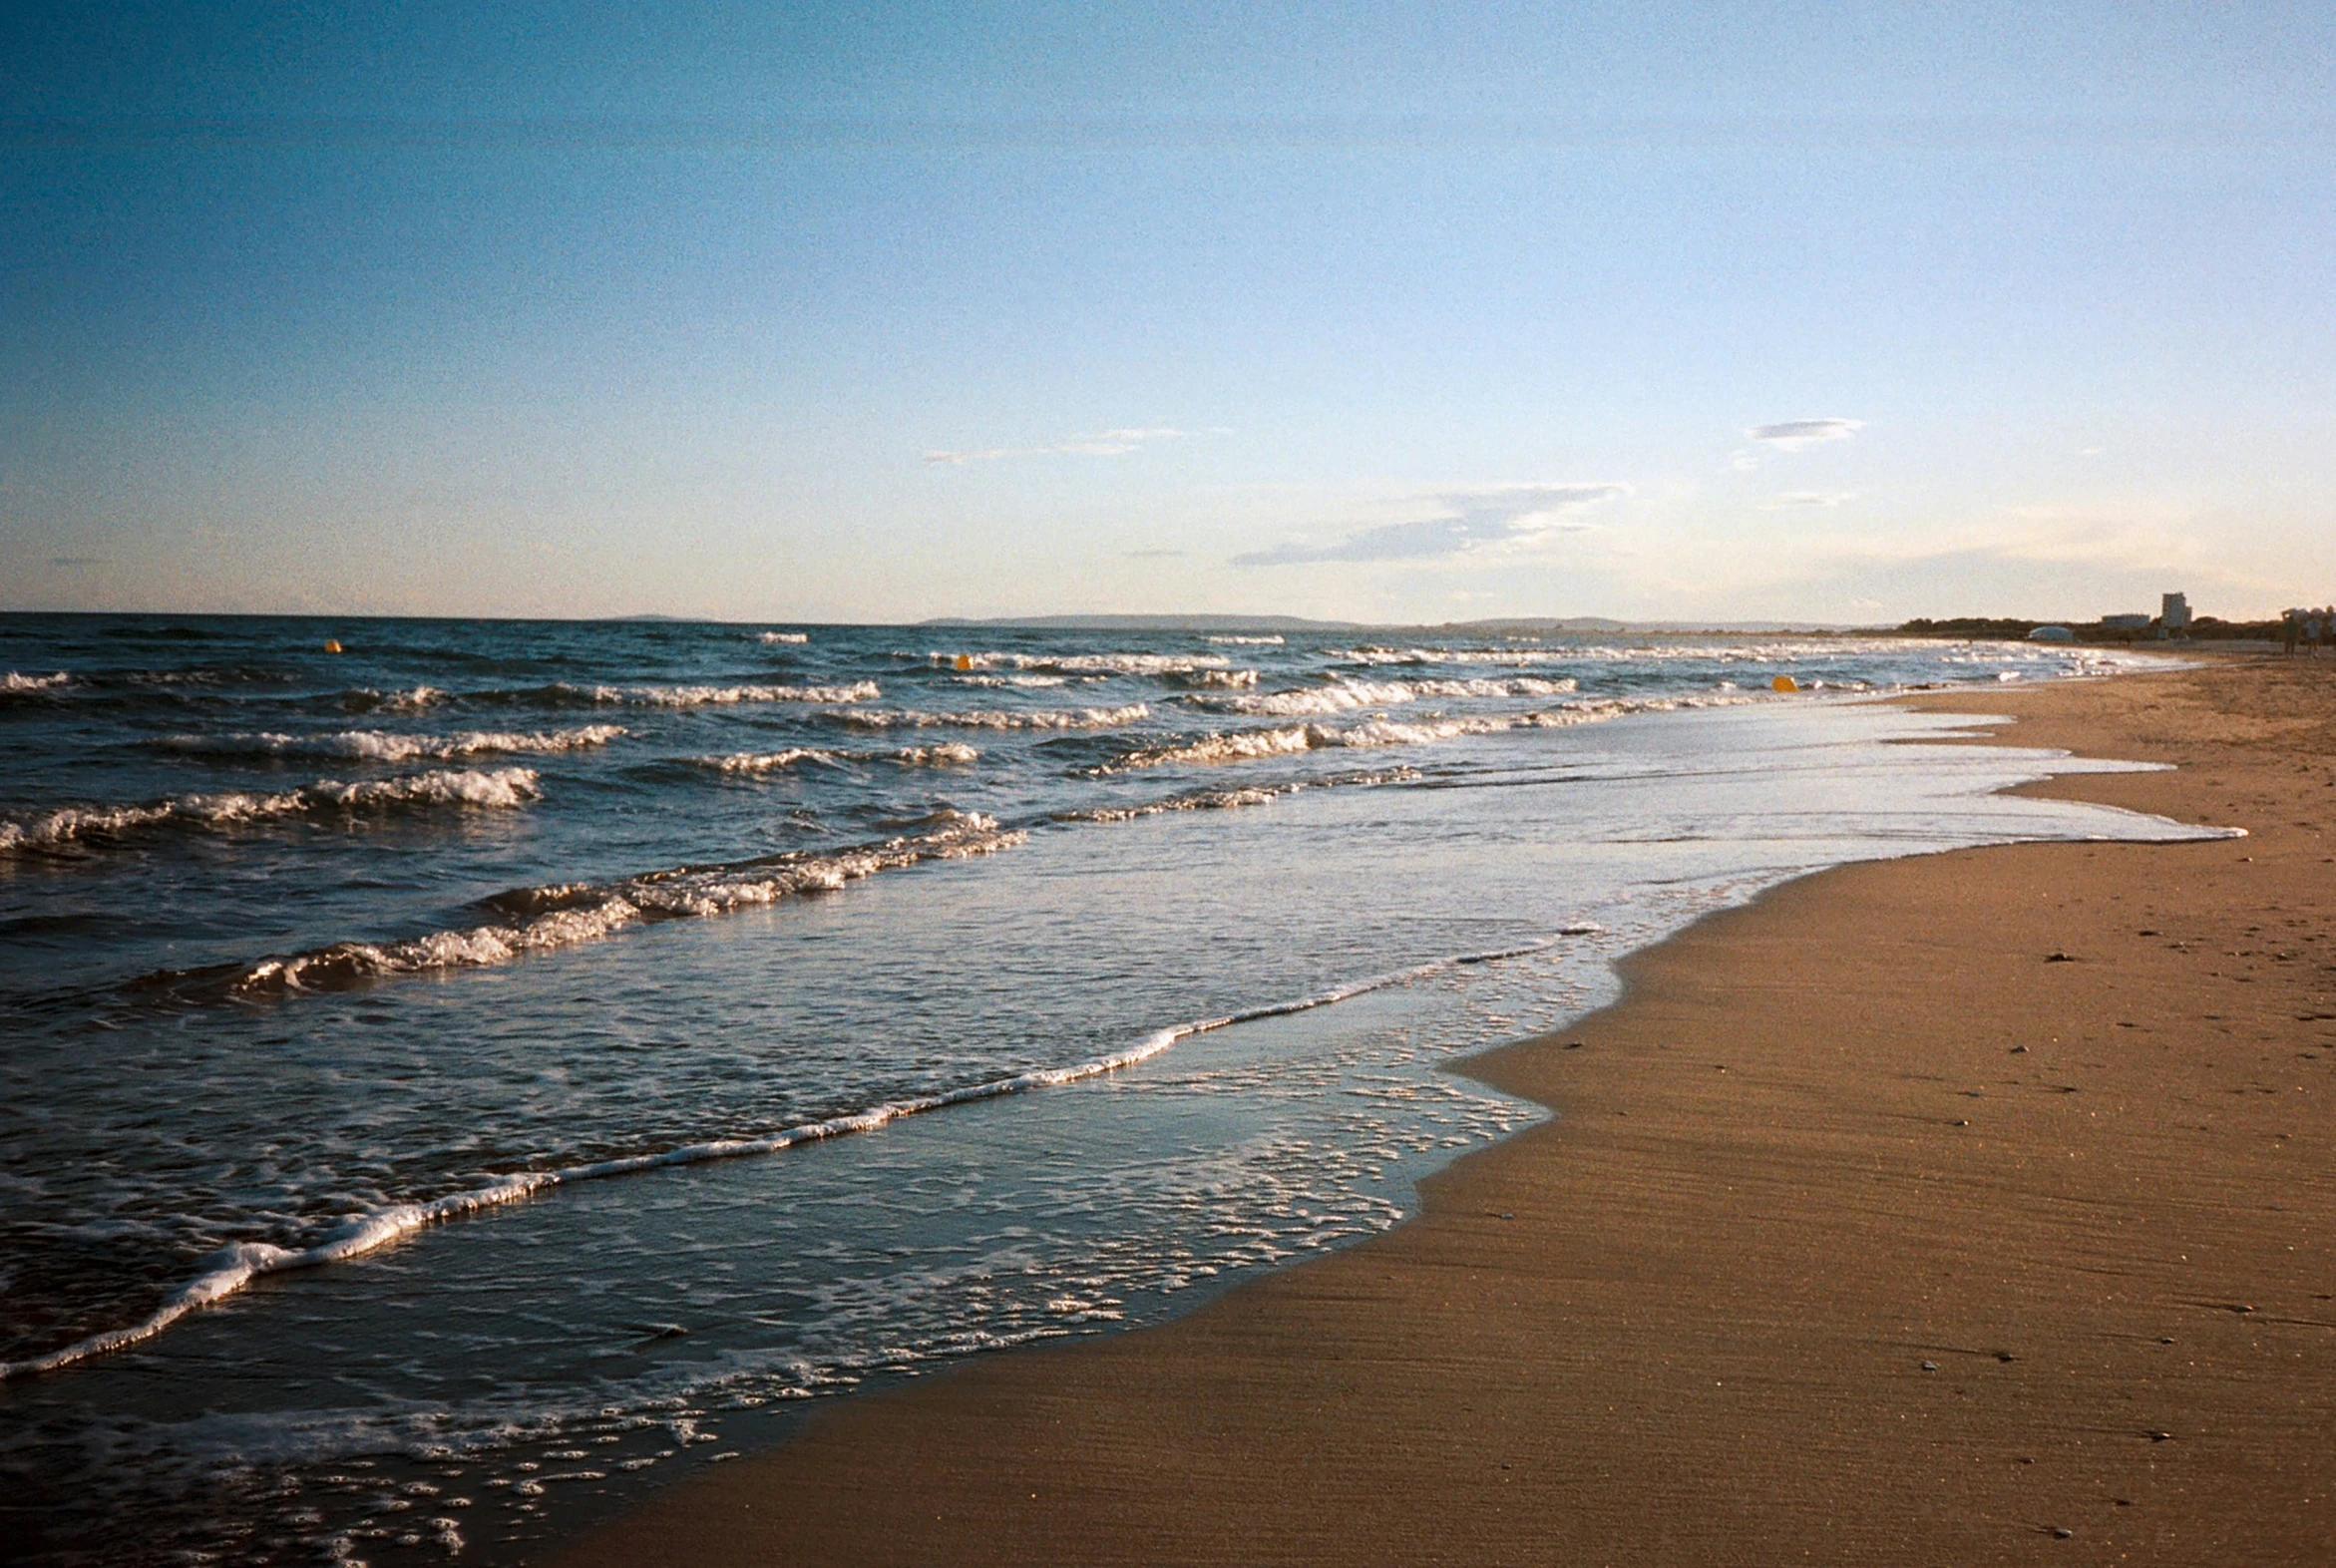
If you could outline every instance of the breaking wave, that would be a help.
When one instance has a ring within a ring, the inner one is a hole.
[[[419,712],[448,700],[450,693],[423,683],[407,690],[386,692],[370,688],[360,688],[344,693],[341,700],[343,707],[351,711]]]
[[[767,630],[760,633],[758,640],[766,644],[806,644],[810,640],[807,632]]]
[[[589,725],[572,729],[526,733],[470,731],[446,735],[410,734],[357,730],[306,736],[274,732],[239,733],[211,736],[189,734],[166,736],[150,743],[160,749],[199,755],[232,756],[307,756],[395,762],[423,758],[442,760],[497,753],[554,753],[601,746],[628,733],[621,725]]]
[[[60,808],[34,817],[0,822],[0,854],[60,852],[77,845],[162,826],[218,829],[287,816],[426,806],[517,808],[541,797],[537,774],[527,768],[490,770],[435,770],[417,775],[351,783],[327,780],[276,793],[230,792],[189,795],[137,805]]]
[[[70,683],[72,677],[65,670],[46,675],[34,675],[11,671],[0,673],[0,695],[26,694],[57,689]]]
[[[1089,654],[1029,654],[1001,651],[948,653],[936,651],[926,655],[932,667],[968,672],[997,669],[1031,670],[1062,674],[1139,675],[1143,676],[1188,675],[1203,671],[1228,669],[1231,661],[1222,655],[1200,654],[1101,653]]]
[[[1578,684],[1573,678],[1514,677],[1470,679],[1434,679],[1414,681],[1335,681],[1321,686],[1257,694],[1197,695],[1185,699],[1194,705],[1216,711],[1257,715],[1292,716],[1335,713],[1401,704],[1428,698],[1486,698],[1557,695],[1573,692]]]
[[[937,712],[909,710],[841,709],[822,715],[835,722],[858,728],[879,729],[899,727],[960,727],[999,730],[1078,730],[1122,727],[1149,718],[1150,710],[1147,704],[1138,703],[1114,708],[1046,709],[1017,711],[991,710]]]
[[[1749,694],[1650,698],[1591,699],[1557,708],[1512,714],[1424,717],[1410,722],[1376,718],[1344,727],[1321,723],[1224,731],[1186,743],[1140,749],[1086,771],[1093,777],[1159,766],[1224,764],[1337,747],[1370,747],[1427,744],[1462,736],[1495,734],[1515,729],[1547,729],[1601,722],[1635,713],[1745,704],[1765,699]]]
[[[890,751],[846,751],[818,748],[790,748],[768,753],[739,753],[722,756],[699,756],[685,759],[689,764],[727,774],[756,774],[787,769],[801,762],[836,765],[873,762],[910,766],[971,765],[978,759],[979,751],[962,743],[947,742],[928,747],[911,747]]]
[[[384,943],[346,942],[247,964],[152,976],[139,986],[192,999],[233,999],[344,987],[384,977],[491,967],[600,939],[630,926],[763,907],[809,893],[833,891],[876,873],[935,860],[985,855],[1024,842],[1027,833],[1002,829],[988,816],[945,810],[928,819],[927,831],[870,845],[826,852],[793,852],[734,863],[675,868],[604,884],[573,883],[512,890],[483,903],[495,918],[477,926]]]
[[[766,703],[845,704],[877,700],[882,692],[874,681],[861,681],[843,685],[794,686],[770,684],[602,686],[584,687],[557,684],[547,690],[572,695],[595,705],[627,704],[674,708]]]

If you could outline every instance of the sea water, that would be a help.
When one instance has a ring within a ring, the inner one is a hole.
[[[1878,704],[1891,690],[2106,673],[2125,659],[2081,648],[1844,638],[1487,636],[1409,631],[1074,631],[995,628],[4,616],[0,640],[0,1461],[8,1555],[53,1562],[524,1560],[646,1489],[780,1436],[803,1403],[990,1350],[1164,1318],[1241,1278],[1386,1229],[1411,1208],[1420,1175],[1544,1115],[1451,1070],[1468,1051],[1556,1026],[1612,995],[1611,962],[1713,909],[1824,864],[2016,839],[2187,837],[2169,822],[1993,792],[2072,764],[2035,751],[1931,744],[1955,723]]]

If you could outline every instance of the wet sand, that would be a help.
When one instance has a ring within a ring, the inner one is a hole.
[[[2304,1563],[2336,1560],[2336,662],[2216,659],[2200,670],[1919,699],[1931,708],[2019,715],[2005,740],[2180,765],[2174,773],[2070,777],[2036,790],[2249,830],[2249,839],[2185,845],[2024,845],[1833,870],[1707,921],[1628,964],[1625,999],[1565,1033],[1477,1058],[1470,1070],[1560,1116],[1433,1179],[1420,1218],[1361,1247],[1245,1285],[1184,1320],[1122,1336],[1000,1357],[819,1412],[798,1441],[676,1487],[569,1550],[567,1564],[988,1563]]]

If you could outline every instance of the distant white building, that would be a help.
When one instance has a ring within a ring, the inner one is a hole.
[[[2168,632],[2188,627],[2191,620],[2191,613],[2184,592],[2169,592],[2161,595],[2161,609],[2159,619],[2162,626]]]
[[[2069,627],[2058,625],[2040,625],[2032,629],[2028,636],[2029,640],[2052,642],[2070,642],[2074,640],[2074,633]]]

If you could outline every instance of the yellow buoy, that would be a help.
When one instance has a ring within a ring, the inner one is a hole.
[[[1798,684],[1792,676],[1779,674],[1772,679],[1771,684],[1773,690],[1783,693],[1795,692],[1799,690]]]
[[[341,643],[336,639],[327,639],[323,645],[323,651],[334,654],[338,654],[344,651]]]
[[[959,671],[970,670],[973,667],[973,660],[969,654],[956,655],[955,666]]]

